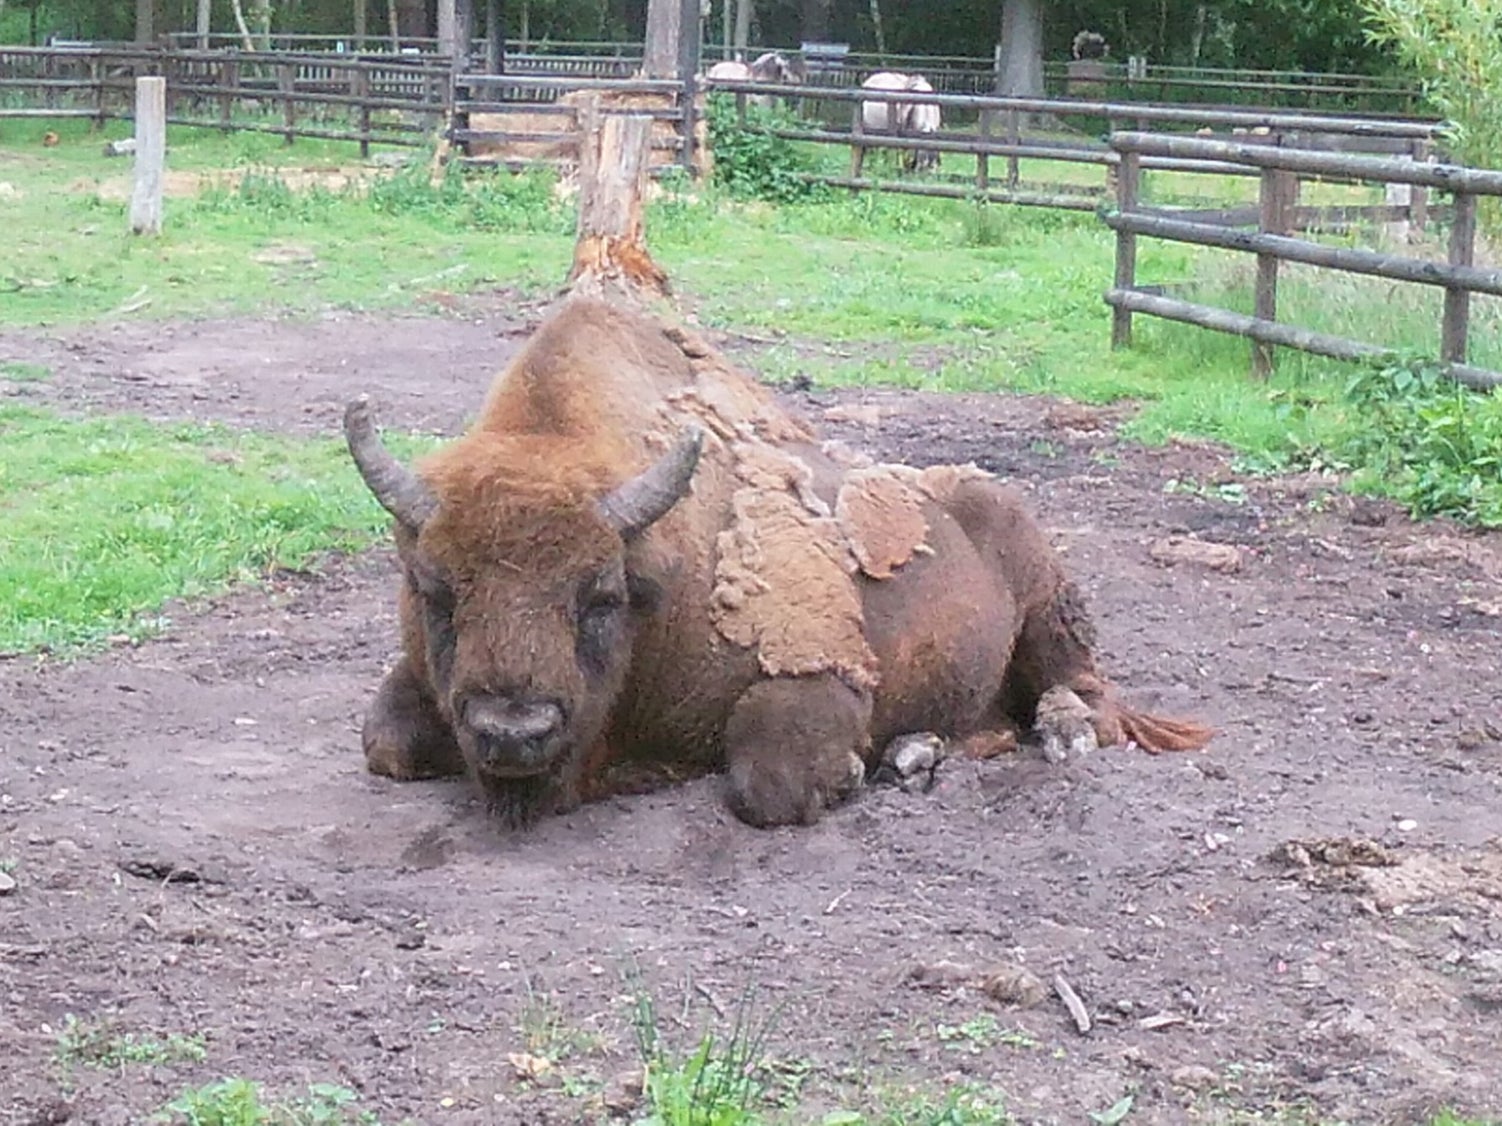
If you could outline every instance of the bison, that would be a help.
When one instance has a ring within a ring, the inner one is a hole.
[[[351,402],[344,421],[348,446],[365,484],[392,517],[401,570],[399,609],[403,654],[382,684],[363,726],[368,769],[403,780],[469,772],[500,817],[516,826],[611,791],[630,770],[725,775],[729,807],[757,827],[809,822],[854,790],[894,738],[920,731],[985,745],[1037,723],[1045,744],[1134,742],[1150,750],[1199,748],[1210,734],[1196,724],[1155,718],[1123,705],[1095,666],[1092,629],[1078,592],[1017,493],[976,468],[879,466],[831,446],[695,335],[642,311],[575,296],[554,310],[496,381],[470,430],[409,469],[382,445],[365,400]]]

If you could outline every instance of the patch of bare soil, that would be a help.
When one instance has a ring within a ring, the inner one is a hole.
[[[1163,489],[1166,481],[1230,479],[1215,447],[1132,448],[1114,438],[1115,413],[1016,397],[821,391],[790,396],[833,436],[889,459],[978,462],[1026,486],[1096,608],[1108,667],[1135,702],[1213,720],[1221,732],[1207,754],[1158,758],[1114,750],[1057,768],[1020,753],[983,763],[945,763],[930,794],[872,787],[814,828],[764,832],[740,826],[719,804],[715,780],[592,806],[517,836],[497,831],[460,781],[395,784],[362,771],[358,720],[396,646],[392,557],[384,549],[175,612],[165,637],[69,665],[0,662],[0,851],[15,881],[0,907],[0,1122],[135,1123],[186,1084],[242,1073],[286,1092],[312,1080],[345,1084],[386,1121],[541,1124],[604,1120],[594,1092],[636,1065],[625,971],[637,966],[672,1039],[729,1019],[747,982],[779,1017],[768,1048],[791,1086],[803,1075],[804,1119],[890,1084],[993,1084],[1021,1121],[1076,1123],[1134,1093],[1134,1121],[1219,1122],[1296,1103],[1357,1123],[1412,1122],[1444,1102],[1478,1113],[1502,1110],[1502,659],[1498,538],[1414,525],[1381,506],[1354,507],[1319,480],[1247,481],[1245,502]],[[7,387],[9,395],[70,410],[121,410],[333,435],[344,399],[368,390],[392,425],[453,431],[468,417],[532,314],[464,307],[443,315],[157,325],[0,336],[0,356],[50,365],[52,380]],[[68,1014],[137,1035],[203,1034],[204,1062],[64,1069],[54,1036]],[[1074,988],[1090,1019],[1084,1034],[1052,988],[1056,973]]]
[[[382,169],[373,165],[336,166],[278,167],[269,172],[293,191],[302,191],[316,188],[336,192],[366,185],[382,173]],[[169,169],[163,175],[163,193],[169,198],[192,198],[212,189],[235,190],[247,173],[242,169],[194,170]],[[81,194],[93,194],[105,202],[128,202],[132,191],[132,182],[128,171],[123,175],[100,180],[84,177],[72,181],[64,190]]]

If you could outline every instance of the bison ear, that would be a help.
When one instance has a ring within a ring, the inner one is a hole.
[[[690,426],[666,454],[640,474],[622,484],[598,502],[599,512],[606,522],[626,540],[636,537],[664,515],[688,493],[702,448],[703,434],[699,428]]]

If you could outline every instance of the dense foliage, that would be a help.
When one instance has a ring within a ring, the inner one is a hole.
[[[1373,368],[1357,375],[1348,386],[1348,397],[1359,410],[1365,424],[1349,439],[1348,452],[1361,477],[1406,504],[1416,517],[1446,515],[1485,527],[1502,527],[1502,392],[1478,394],[1453,383],[1429,365],[1397,365]]]
[[[756,198],[779,202],[790,202],[808,197],[821,187],[800,178],[799,173],[808,170],[808,160],[787,140],[765,131],[785,116],[776,109],[748,105],[746,128],[738,120],[734,97],[726,94],[711,94],[707,100],[706,114],[714,160],[714,180],[736,198]]]

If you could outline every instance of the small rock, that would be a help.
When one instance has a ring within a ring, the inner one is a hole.
[[[1210,1068],[1199,1065],[1187,1065],[1174,1069],[1170,1074],[1170,1079],[1173,1085],[1196,1091],[1206,1090],[1218,1085],[1220,1076]]]
[[[7,872],[0,868],[0,895],[5,895],[13,893],[17,888],[17,883],[13,877]]]
[[[23,192],[10,182],[0,181],[0,202],[11,202],[18,201],[23,198]]]
[[[1236,573],[1242,568],[1243,554],[1240,548],[1232,544],[1212,543],[1185,536],[1169,536],[1154,540],[1149,546],[1149,557],[1162,566],[1171,566],[1182,563],[1198,566],[1220,573]]]
[[[1405,818],[1397,821],[1396,828],[1402,832],[1413,832],[1417,827],[1418,823],[1412,819]]]
[[[981,991],[999,1004],[1019,1008],[1031,1008],[1041,1003],[1049,994],[1048,988],[1043,981],[1030,971],[1020,966],[1006,966],[988,975],[981,982]]]
[[[612,1116],[623,1117],[631,1112],[639,1105],[645,1086],[645,1077],[641,1069],[637,1069],[618,1076],[609,1083],[602,1099],[603,1106]]]

